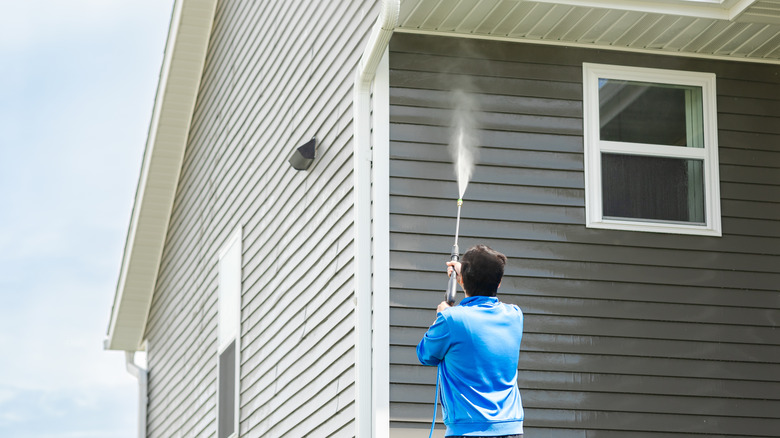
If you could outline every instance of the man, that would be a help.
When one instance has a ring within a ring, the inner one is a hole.
[[[521,437],[523,432],[523,410],[517,383],[518,360],[523,324],[523,314],[517,306],[499,302],[496,296],[504,271],[506,256],[484,245],[478,245],[469,249],[458,262],[448,262],[448,273],[455,272],[466,296],[459,305],[452,307],[445,302],[438,304],[436,319],[417,346],[417,357],[423,365],[437,365],[441,384],[441,398],[447,437]]]

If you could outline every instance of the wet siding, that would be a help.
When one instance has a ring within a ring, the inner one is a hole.
[[[527,317],[520,363],[520,382],[526,413],[527,437],[776,436],[780,426],[780,206],[780,69],[776,66],[511,43],[396,34],[391,42],[391,417],[393,427],[424,429],[430,426],[436,369],[418,366],[414,347],[432,320],[446,282],[443,269],[454,237],[457,190],[448,153],[449,91],[456,83],[479,94],[482,155],[463,201],[460,249],[482,241],[507,254],[510,260],[500,294],[504,301],[520,304]],[[723,231],[722,238],[585,229],[582,122],[582,62],[713,72],[717,75],[720,172]]]
[[[354,436],[354,349],[352,215],[352,87],[354,71],[370,27],[376,17],[375,2],[261,2],[229,0],[218,4],[208,56],[182,171],[147,331],[149,374],[148,437],[216,436],[218,252],[238,225],[243,225],[240,400],[240,436]],[[307,172],[295,172],[287,161],[294,148],[315,136],[318,140],[317,160]]]

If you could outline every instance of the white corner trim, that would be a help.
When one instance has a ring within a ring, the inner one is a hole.
[[[390,352],[389,339],[390,315],[389,254],[390,250],[389,201],[390,192],[389,185],[390,172],[389,135],[389,49],[386,48],[377,70],[374,82],[373,103],[373,236],[374,247],[373,258],[373,330],[374,336],[372,348],[373,353],[372,400],[374,415],[374,438],[389,438],[390,417],[389,412],[390,406],[389,401],[390,381],[389,374]]]
[[[373,409],[372,346],[372,249],[371,217],[372,213],[371,200],[371,86],[381,59],[384,55],[393,31],[398,23],[400,8],[400,0],[383,0],[378,18],[372,29],[365,49],[357,67],[353,92],[353,110],[354,140],[353,145],[354,238],[355,246],[355,316],[356,420],[356,437],[373,437],[376,433]]]

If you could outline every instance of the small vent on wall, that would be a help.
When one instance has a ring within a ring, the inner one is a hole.
[[[316,138],[312,138],[310,141],[296,148],[292,156],[288,160],[294,169],[299,170],[307,170],[311,165],[315,158],[316,146]]]

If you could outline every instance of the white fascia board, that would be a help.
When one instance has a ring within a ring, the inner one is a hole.
[[[533,0],[542,3],[562,4],[573,6],[599,8],[673,15],[722,20],[732,20],[757,0],[730,0],[720,1],[672,0],[666,1],[658,0],[654,1],[632,0],[588,0],[584,1],[574,0]]]
[[[177,0],[174,6],[144,157],[128,233],[105,345],[105,349],[133,351],[141,350],[147,320],[158,272],[190,126],[204,66],[216,7],[216,0]]]

